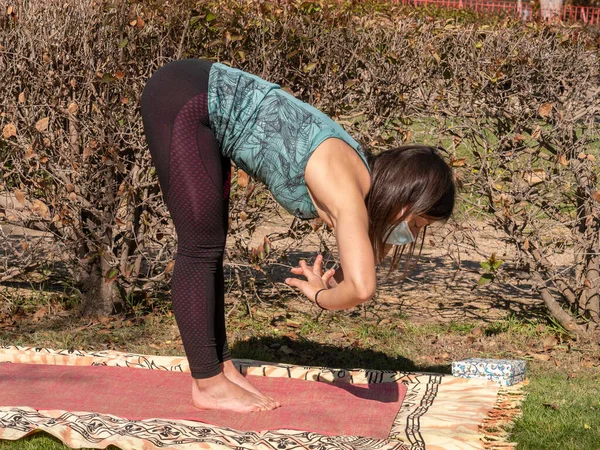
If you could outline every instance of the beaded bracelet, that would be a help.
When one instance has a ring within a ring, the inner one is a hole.
[[[325,288],[321,288],[323,289],[318,290],[315,295],[315,302],[317,306],[323,310],[328,310],[322,306],[318,302],[318,298],[317,300],[318,295],[321,291],[328,290]]]

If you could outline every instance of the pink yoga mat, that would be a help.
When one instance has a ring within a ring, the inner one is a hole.
[[[243,431],[258,431],[284,429],[309,431],[327,435],[354,435],[387,440],[395,417],[399,411],[406,392],[405,385],[393,383],[371,384],[367,385],[335,384],[286,378],[248,376],[249,380],[262,392],[278,400],[283,406],[275,410],[245,414],[195,409],[191,402],[191,377],[189,373],[107,366],[72,366],[32,364],[0,363],[0,406],[28,406],[37,409],[51,409],[105,413],[128,419],[148,419],[152,418],[192,420]]]

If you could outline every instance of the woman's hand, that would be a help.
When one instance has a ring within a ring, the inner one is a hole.
[[[296,278],[287,278],[284,283],[297,288],[306,296],[314,302],[316,292],[322,289],[334,288],[337,284],[333,277],[335,274],[335,269],[330,269],[323,274],[322,267],[323,256],[318,254],[314,264],[311,268],[304,260],[300,260],[299,267],[295,267],[290,270],[293,274],[306,276],[306,281]]]

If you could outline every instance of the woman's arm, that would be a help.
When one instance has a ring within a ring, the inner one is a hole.
[[[337,286],[319,294],[319,304],[327,309],[336,310],[346,309],[367,301],[376,293],[376,279],[374,255],[368,234],[368,218],[364,198],[364,185],[360,181],[359,170],[367,171],[364,164],[353,150],[348,146],[350,153],[317,151],[311,156],[305,172],[305,180],[315,203],[325,216],[324,220],[331,223],[335,231],[340,261],[343,271],[343,279]],[[299,289],[313,302],[317,291],[328,287],[326,281],[303,261],[299,262],[303,273],[294,272],[306,276],[306,281],[296,278],[287,278],[286,283]]]

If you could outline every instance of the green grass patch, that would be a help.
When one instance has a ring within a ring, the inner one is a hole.
[[[531,383],[526,387],[527,397],[523,405],[523,415],[515,424],[512,434],[512,439],[519,443],[519,450],[565,450],[600,449],[600,378],[600,373],[580,373],[570,378],[567,370],[541,370],[537,369],[530,376]]]

